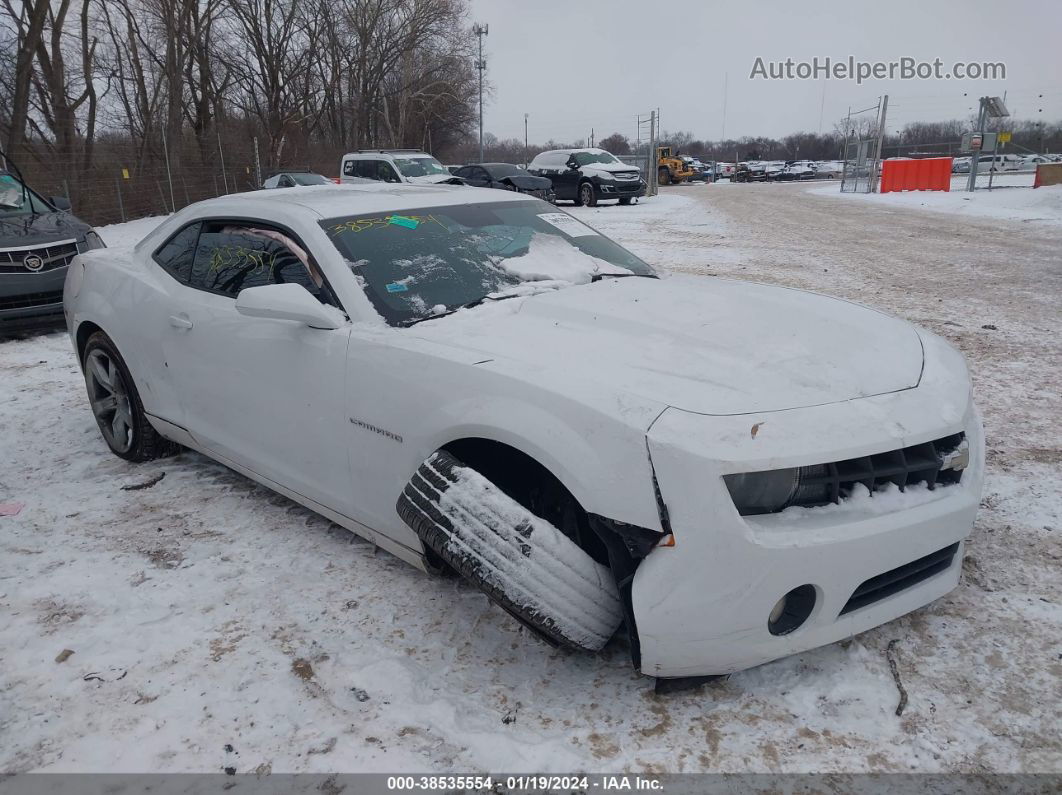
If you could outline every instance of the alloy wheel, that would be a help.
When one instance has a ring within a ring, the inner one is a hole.
[[[92,411],[104,437],[113,450],[118,453],[128,452],[133,442],[133,419],[128,387],[116,362],[102,349],[91,350],[86,359],[86,379]]]

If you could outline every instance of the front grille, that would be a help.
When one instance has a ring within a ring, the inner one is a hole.
[[[858,587],[841,611],[842,615],[869,605],[900,592],[947,570],[951,565],[959,547],[958,542],[948,547],[867,580]]]
[[[76,241],[70,240],[28,249],[12,250],[0,250],[0,273],[36,273],[45,272],[67,266],[69,262],[78,252],[78,247]],[[27,267],[26,258],[38,258],[43,264],[38,268]]]
[[[616,180],[621,180],[625,181],[632,180],[636,179],[638,176],[638,172],[617,172],[613,175]]]
[[[30,293],[12,296],[0,297],[0,310],[31,308],[56,304],[61,304],[63,300],[63,292],[59,291]]]
[[[634,182],[627,184],[617,185],[617,191],[621,193],[635,193],[639,191],[641,187],[640,181],[638,182]]]
[[[801,468],[799,485],[788,505],[811,507],[835,503],[851,494],[857,484],[863,484],[871,493],[891,483],[903,491],[907,485],[925,484],[929,489],[960,482],[962,469],[950,468],[953,457],[966,450],[964,433],[955,434],[921,444],[867,456]]]

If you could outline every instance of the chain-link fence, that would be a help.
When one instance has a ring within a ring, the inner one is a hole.
[[[254,138],[243,144],[214,145],[208,152],[197,152],[193,146],[171,152],[139,153],[125,146],[110,149],[99,145],[88,168],[82,159],[56,157],[30,147],[25,148],[15,160],[29,187],[47,198],[62,197],[69,199],[74,214],[92,225],[104,225],[154,215],[168,214],[195,202],[225,194],[256,189],[271,171],[263,165],[258,168]],[[282,167],[314,170],[327,176],[337,176],[343,150],[339,147],[317,150],[312,157],[300,162],[283,163]]]
[[[873,154],[876,140],[872,139],[852,140],[846,142],[840,188],[841,192],[866,193],[872,192],[879,164]]]

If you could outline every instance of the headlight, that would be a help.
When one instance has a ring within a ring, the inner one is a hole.
[[[105,248],[106,246],[102,239],[95,230],[91,230],[86,233],[84,251]]]
[[[830,474],[831,470],[826,464],[794,468],[725,475],[724,479],[740,515],[752,515],[777,512],[791,505],[824,505],[836,501],[835,485],[836,477]]]
[[[800,470],[797,468],[725,475],[724,479],[735,505],[741,515],[769,513],[781,510],[792,498],[798,489]]]

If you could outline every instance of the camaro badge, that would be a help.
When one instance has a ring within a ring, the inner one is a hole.
[[[402,436],[387,430],[355,418],[351,417],[350,422],[354,425],[373,432],[395,441],[401,444],[403,440]]]
[[[32,272],[38,272],[43,269],[45,262],[39,255],[29,254],[23,260],[23,264],[26,268],[28,270]]]

